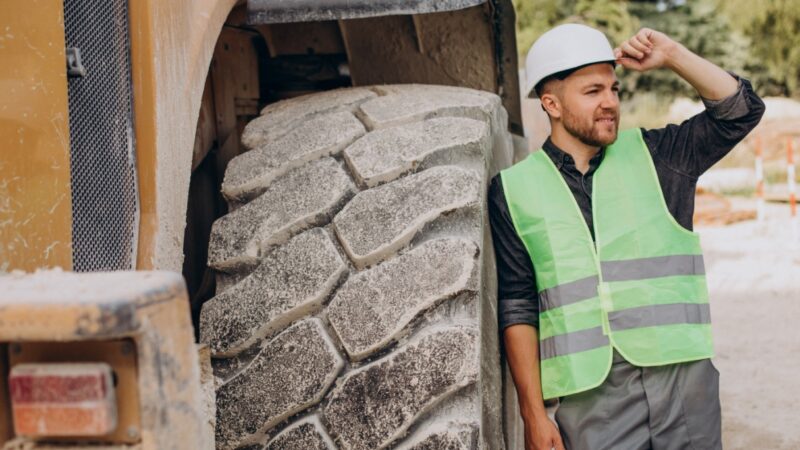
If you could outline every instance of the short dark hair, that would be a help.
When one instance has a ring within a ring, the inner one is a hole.
[[[549,81],[554,80],[558,80],[562,81],[574,72],[583,68],[590,65],[596,64],[598,63],[589,63],[573,68],[564,70],[548,76],[543,79],[537,83],[534,87],[534,91],[537,97],[541,97],[543,93],[542,90],[545,84]],[[615,68],[616,67],[616,63],[612,61],[606,61],[610,64]]]
[[[562,81],[579,68],[572,68],[548,76],[543,79],[537,83],[534,87],[534,91],[537,97],[541,97],[543,88],[546,83],[553,80],[558,80]]]

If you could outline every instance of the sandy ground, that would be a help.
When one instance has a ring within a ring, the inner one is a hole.
[[[716,353],[714,363],[721,373],[721,393],[724,449],[800,449],[800,245],[791,245],[791,224],[787,205],[767,204],[767,218],[762,224],[750,221],[727,226],[697,228],[702,240],[709,283]],[[734,203],[739,207],[755,208],[753,201],[739,200]]]

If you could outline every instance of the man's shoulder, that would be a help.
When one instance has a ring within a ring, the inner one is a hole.
[[[490,214],[508,210],[507,209],[507,204],[502,180],[500,172],[490,179],[487,197],[488,203]]]
[[[492,177],[489,183],[489,190],[490,194],[494,192],[498,191],[502,192],[502,180],[501,178],[502,170]],[[503,169],[506,170],[508,169]]]

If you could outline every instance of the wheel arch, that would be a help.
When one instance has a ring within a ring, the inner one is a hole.
[[[181,270],[183,252],[181,248],[189,183],[192,148],[203,88],[217,39],[227,18],[237,4],[237,0],[178,0],[167,2],[146,0],[141,2],[132,2],[130,11],[132,76],[134,91],[135,137],[137,144],[137,168],[139,177],[140,222],[136,268],[140,270],[151,269]]]

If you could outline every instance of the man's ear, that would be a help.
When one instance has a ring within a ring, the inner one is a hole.
[[[561,114],[561,107],[559,99],[552,93],[544,93],[540,98],[542,108],[550,117],[555,118],[560,118]]]

